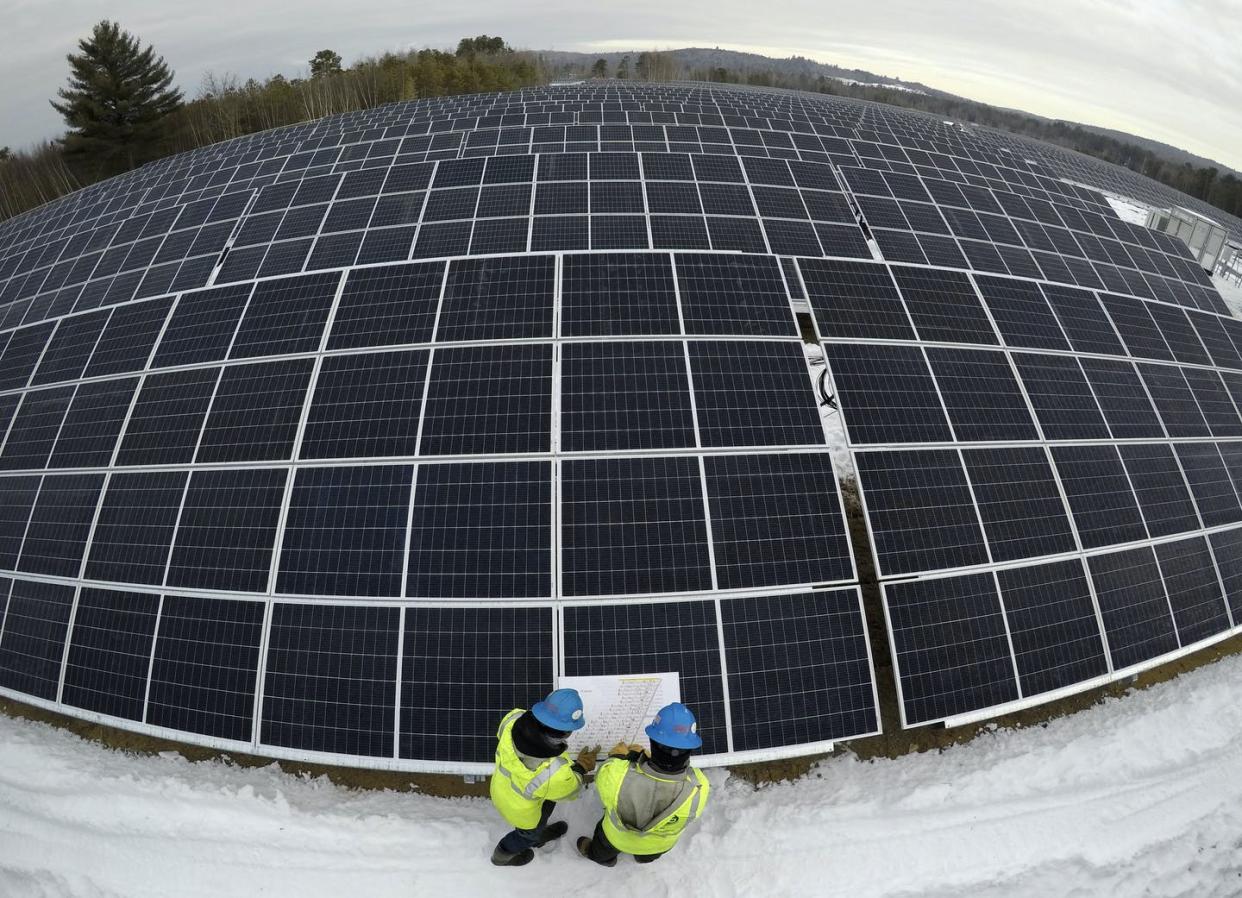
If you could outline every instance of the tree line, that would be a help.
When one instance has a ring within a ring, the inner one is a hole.
[[[823,76],[790,75],[774,70],[686,69],[672,53],[651,51],[622,56],[614,67],[601,56],[587,72],[549,66],[539,54],[513,50],[501,37],[485,35],[460,39],[454,52],[428,49],[366,57],[346,67],[333,49],[319,50],[309,61],[306,76],[289,78],[279,74],[263,80],[208,73],[195,97],[188,101],[173,85],[173,72],[155,52],[114,22],[102,21],[68,58],[70,75],[52,103],[69,127],[65,136],[17,153],[0,147],[0,220],[154,159],[271,128],[409,99],[508,90],[548,83],[552,78],[570,76],[646,81],[690,80],[794,89],[880,102],[1035,138],[1120,165],[1242,217],[1242,180],[1233,173],[1171,161],[1145,148],[1065,122],[1044,119],[959,98],[843,82]]]

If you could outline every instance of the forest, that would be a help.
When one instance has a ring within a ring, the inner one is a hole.
[[[600,57],[586,70],[550,65],[540,53],[512,49],[501,37],[485,35],[462,39],[453,51],[429,48],[365,57],[347,66],[334,50],[319,50],[296,78],[277,74],[263,80],[220,73],[205,74],[195,95],[188,100],[172,86],[173,74],[161,56],[114,23],[103,21],[68,57],[70,75],[52,103],[67,122],[65,135],[25,150],[0,149],[0,221],[155,159],[251,133],[326,116],[411,99],[516,89],[568,78],[612,78],[641,81],[685,80],[796,89],[890,104],[1039,139],[1120,165],[1242,217],[1242,180],[1235,173],[1169,161],[1148,149],[1065,122],[1050,120],[942,94],[927,94],[770,70],[691,69],[680,64],[672,52],[637,52],[612,64]],[[100,79],[99,73],[119,68],[130,79]]]

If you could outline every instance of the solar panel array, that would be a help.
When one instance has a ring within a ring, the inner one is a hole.
[[[795,315],[810,305],[839,395],[884,588],[908,724],[941,719],[1082,686],[1218,637],[1232,627],[1242,508],[1232,480],[1242,421],[1242,332],[1180,243],[1119,221],[1098,193],[1055,176],[1112,185],[1080,157],[849,100],[690,86],[588,85],[405,103],[265,132],[159,161],[0,225],[0,692],[91,719],[204,744],[275,755],[408,769],[483,769],[499,715],[540,698],[560,676],[678,672],[713,761],[805,753],[879,730],[875,677],[838,480]]]

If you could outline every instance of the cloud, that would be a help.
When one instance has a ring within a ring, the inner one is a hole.
[[[1007,0],[1002,4],[953,0],[783,0],[757,11],[754,3],[737,0],[637,0],[586,4],[555,0],[531,6],[487,0],[413,8],[396,0],[374,0],[361,15],[357,7],[334,0],[218,0],[208,5],[186,0],[111,0],[109,15],[154,45],[177,72],[179,84],[192,94],[205,71],[232,72],[244,77],[297,73],[316,50],[331,46],[348,61],[381,50],[418,46],[452,46],[460,36],[484,32],[503,35],[513,45],[533,49],[668,48],[687,45],[736,47],[778,55],[794,54],[913,80],[996,104],[1140,133],[1242,168],[1242,118],[1235,101],[1242,93],[1242,56],[1233,44],[1242,28],[1242,4],[1235,0]],[[0,0],[0,15],[10,26],[0,66],[0,143],[20,145],[57,133],[62,126],[46,102],[67,75],[64,57],[100,14],[92,0]]]

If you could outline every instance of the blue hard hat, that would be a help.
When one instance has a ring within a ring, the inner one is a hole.
[[[698,735],[696,718],[689,708],[680,703],[671,703],[660,710],[645,731],[648,737],[653,741],[670,748],[690,750],[701,747],[703,739]]]
[[[585,725],[582,700],[577,690],[570,688],[562,688],[552,692],[544,699],[533,706],[532,713],[539,722],[550,729],[563,732],[578,730]]]

